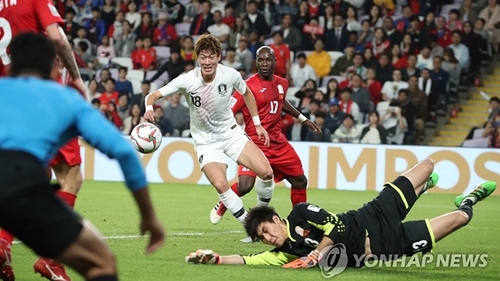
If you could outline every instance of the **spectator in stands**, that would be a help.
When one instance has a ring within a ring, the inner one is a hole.
[[[336,98],[331,98],[328,103],[329,107],[329,111],[326,113],[325,124],[326,128],[328,128],[331,132],[335,132],[335,130],[339,127],[342,122],[344,118],[345,114],[342,110],[340,110],[339,104],[339,100]]]
[[[334,24],[333,29],[326,30],[325,35],[325,43],[327,51],[338,51],[342,52],[345,48],[349,39],[349,32],[344,24],[344,20],[341,15],[336,15],[334,19]]]
[[[374,55],[373,50],[374,49],[369,48],[365,48],[364,52],[363,53],[363,64],[367,69],[370,68],[374,68],[374,69],[378,67],[378,63],[377,60]]]
[[[96,52],[99,57],[104,57],[110,59],[115,58],[116,56],[114,47],[109,44],[109,36],[106,34],[104,34],[101,40],[102,44],[97,47],[97,52]]]
[[[154,123],[161,131],[163,136],[167,137],[172,136],[174,132],[174,128],[172,123],[169,119],[164,117],[164,115],[163,108],[159,105],[154,105]]]
[[[233,4],[231,3],[226,3],[224,9],[224,15],[222,19],[222,22],[230,27],[230,29],[233,29],[235,25],[236,18],[234,12]]]
[[[414,129],[415,121],[415,117],[416,113],[415,108],[409,96],[407,89],[403,89],[399,91],[399,92],[397,100],[399,101],[401,109],[401,113],[404,118],[406,119],[408,126],[407,130],[406,135],[410,137],[409,139],[413,139],[413,138],[415,134],[415,127]],[[410,142],[413,144],[414,140]]]
[[[105,92],[103,92],[99,98],[101,105],[103,105],[107,106],[108,103],[111,102],[117,103],[119,94],[115,89],[115,84],[116,84],[115,80],[111,78],[107,78],[105,82]]]
[[[124,13],[120,11],[118,11],[115,16],[115,20],[108,30],[108,35],[109,37],[115,39],[113,40],[117,40],[122,33],[122,23],[124,19]]]
[[[410,46],[410,50],[404,50],[407,48],[402,48],[406,54],[412,52],[416,54],[418,54],[418,48],[425,44],[428,44],[427,35],[427,34],[422,31],[421,28],[421,24],[420,20],[418,16],[414,16],[411,18],[410,25],[411,25],[410,29],[408,29],[406,34],[409,34],[411,38],[411,42],[410,44],[406,43],[408,42],[404,36],[403,40],[404,44],[406,47]]]
[[[214,24],[213,14],[211,13],[211,9],[212,5],[210,1],[207,0],[202,3],[202,12],[194,17],[192,23],[191,21],[190,34],[193,35],[200,35],[205,33],[208,31],[208,27]]]
[[[245,67],[244,66],[240,66],[237,70],[240,74],[243,79],[246,80],[250,76],[247,72]]]
[[[171,96],[170,103],[164,107],[164,117],[168,118],[172,123],[176,131],[175,136],[180,136],[184,130],[189,129],[189,123],[190,121],[188,108],[180,103],[181,98],[181,94],[176,94]]]
[[[431,105],[437,105],[437,109],[436,113],[439,115],[445,115],[447,111],[447,104],[449,103],[450,95],[448,90],[449,76],[448,72],[442,69],[441,65],[442,63],[442,57],[434,57],[433,62],[435,68],[431,72],[430,76],[432,80],[432,87],[431,94],[437,96],[438,103],[435,102],[436,97],[432,98],[429,95],[429,100]]]
[[[402,11],[403,17],[394,22],[394,25],[397,31],[401,33],[405,33],[410,27],[411,29],[411,22],[413,14],[413,11],[411,6],[410,5],[406,5],[402,7]]]
[[[356,32],[356,33],[361,30],[361,25],[358,20],[357,13],[357,12],[354,7],[350,6],[347,9],[347,16],[345,20],[346,25],[346,29],[350,32]]]
[[[352,65],[348,67],[347,66],[346,72],[348,72],[352,70],[354,70],[356,74],[360,75],[361,79],[364,80],[366,79],[367,69],[364,65],[363,67],[363,56],[361,53],[357,53],[353,55],[352,60]]]
[[[130,23],[126,20],[125,19],[122,23],[122,33],[116,38],[115,46],[115,50],[116,54],[120,57],[130,57],[135,45],[135,43],[137,36],[136,34],[131,32],[131,27]]]
[[[395,4],[393,0],[373,0],[373,3],[378,6],[382,9],[387,9],[389,12],[394,10],[395,6]]]
[[[275,31],[272,36],[273,36],[274,44],[269,45],[274,51],[274,55],[276,59],[274,74],[287,79],[290,80],[291,63],[290,50],[287,45],[283,41],[283,35],[282,31]]]
[[[461,20],[464,22],[469,21],[473,23],[477,20],[478,16],[478,14],[477,10],[473,7],[473,3],[472,0],[464,0],[460,9],[459,8],[459,13],[461,16]]]
[[[426,13],[425,19],[423,25],[423,26],[421,29],[425,35],[436,29],[436,24],[435,15],[434,11],[430,11]]]
[[[103,36],[106,32],[106,27],[105,22],[101,19],[100,18],[100,9],[97,7],[93,8],[92,9],[92,17],[91,19],[87,21],[85,26],[88,31],[89,31],[88,36],[89,42],[90,40],[93,44],[97,44],[101,42],[102,35]]]
[[[360,137],[360,143],[367,144],[387,144],[387,140],[386,131],[383,126],[379,124],[379,114],[376,110],[369,113],[369,125],[363,128]]]
[[[106,91],[105,88],[105,81],[109,78],[111,78],[111,74],[109,70],[110,69],[102,69],[99,76],[99,81],[100,81],[98,85],[97,91],[100,93],[102,93]]]
[[[248,45],[246,37],[240,37],[238,44],[238,48],[236,50],[237,57],[241,64],[246,68],[247,72],[247,73],[251,73],[254,60],[254,54],[248,49]]]
[[[298,14],[296,18],[295,26],[302,32],[301,36],[303,40],[305,39],[304,32],[303,34],[303,29],[304,25],[309,24],[311,17],[309,11],[309,7],[307,1],[300,1],[299,6],[299,10]]]
[[[443,70],[444,70],[449,73],[450,77],[449,79],[450,83],[450,87],[458,87],[460,81],[461,67],[459,62],[455,56],[455,55],[454,51],[450,48],[446,48],[443,55],[443,59],[442,66]]]
[[[321,90],[318,88],[315,92],[313,98],[313,99],[318,101],[320,102],[319,111],[324,112],[326,112],[328,106],[327,104],[328,100],[325,97],[325,93]]]
[[[135,47],[133,51],[131,53],[131,57],[134,69],[139,69],[142,58],[140,56],[140,51],[143,47],[143,42],[142,38],[136,38],[135,41]]]
[[[268,0],[263,0],[258,2],[258,11],[264,16],[267,26],[270,27],[276,25],[276,5],[274,1]]]
[[[391,63],[393,67],[397,69],[401,69],[406,68],[408,64],[407,59],[407,57],[401,54],[400,44],[396,44],[391,46]]]
[[[490,98],[489,103],[489,111],[488,122],[492,122],[494,118],[498,115],[500,115],[500,100],[497,96]]]
[[[418,77],[414,75],[410,76],[408,81],[409,87],[407,90],[408,96],[412,103],[415,110],[415,120],[414,125],[416,134],[415,137],[415,144],[420,144],[420,142],[425,135],[425,122],[427,119],[427,96],[418,86]]]
[[[309,103],[312,102],[314,94],[317,89],[316,80],[310,79],[309,78],[304,84],[299,91],[295,93],[295,97],[299,99],[299,103],[297,106],[302,112],[307,111],[309,107]]]
[[[317,0],[311,0],[313,1],[308,1],[308,9],[311,16],[312,17],[319,17],[319,16],[324,14],[324,7],[325,6],[321,5],[321,2]],[[345,15],[344,13],[343,16]]]
[[[302,40],[301,33],[296,26],[292,25],[292,16],[289,14],[284,14],[282,18],[282,21],[281,30],[283,33],[283,39],[284,43],[288,45],[288,46],[292,51],[297,53],[299,51],[302,44]]]
[[[302,41],[302,49],[305,50],[313,50],[314,48],[314,43],[316,40],[324,37],[325,33],[324,29],[320,26],[319,27],[319,22],[317,18],[311,18],[309,22],[310,23],[305,24],[302,30],[302,35],[301,33]],[[328,37],[328,35],[326,32],[326,37]]]
[[[168,14],[165,12],[161,12],[158,17],[158,24],[154,31],[154,44],[161,46],[171,46],[178,38],[178,36],[174,26],[168,22]]]
[[[125,120],[128,116],[129,118],[130,110],[130,100],[129,95],[124,93],[125,94],[119,94],[118,101],[116,108],[116,112],[120,118],[121,120]]]
[[[258,30],[252,30],[250,31],[249,32],[249,36],[248,49],[249,49],[251,54],[254,61],[256,60],[256,51],[261,47],[265,45],[260,41],[260,37],[257,31]]]
[[[226,49],[228,46],[228,39],[230,32],[230,27],[224,23],[222,21],[222,14],[220,10],[216,10],[213,14],[213,16],[214,24],[209,26],[207,29],[208,32],[218,38],[220,42],[223,49]]]
[[[374,36],[371,42],[369,42],[366,46],[367,49],[371,49],[374,55],[377,59],[383,54],[387,51],[389,50],[391,44],[389,40],[386,37],[385,31],[381,28],[376,28],[374,34]]]
[[[143,48],[139,49],[138,51],[138,55],[140,58],[140,62],[137,68],[146,72],[156,69],[156,62],[157,58],[156,51],[152,46],[152,39],[149,37],[145,37],[143,41]]]
[[[165,4],[160,0],[153,0],[152,3],[150,10],[151,16],[152,21],[155,23],[157,22],[158,18],[160,12],[165,10],[167,8]]]
[[[382,88],[381,92],[383,101],[389,101],[396,100],[398,97],[398,93],[403,89],[407,89],[408,87],[408,83],[404,81],[401,80],[402,76],[400,70],[396,69],[393,72],[392,77],[392,81],[389,81],[385,82]]]
[[[418,42],[420,42],[420,39],[416,39],[419,41],[414,41],[411,33],[404,33],[402,42],[399,44],[400,50],[400,55],[407,58],[410,54],[416,55],[419,53]]]
[[[169,23],[170,23],[175,26],[175,24],[183,22],[185,13],[185,9],[184,5],[177,0],[169,0],[165,2],[167,8],[167,12],[169,15]]]
[[[316,114],[314,122],[321,130],[321,133],[314,133],[309,130],[307,132],[305,140],[307,141],[318,142],[329,142],[331,137],[331,133],[327,127],[326,129],[325,122],[325,116],[326,116],[324,112],[319,111]]]
[[[277,22],[282,22],[283,17],[287,14],[291,16],[291,19],[295,22],[296,19],[299,13],[299,8],[297,2],[297,0],[286,0],[282,2],[280,2],[281,4],[277,6],[276,11]]]
[[[131,26],[131,30],[135,30],[136,29],[140,26],[141,22],[141,16],[137,11],[137,6],[135,2],[133,1],[131,1],[128,5],[128,10],[126,14],[125,15],[125,20],[129,22]]]
[[[139,124],[144,122],[144,119],[141,114],[141,109],[139,104],[132,104],[130,110],[129,116],[125,119],[123,121],[123,125],[122,134],[126,135],[130,135],[131,132],[133,128]]]
[[[423,68],[431,69],[433,68],[433,64],[432,60],[433,58],[431,55],[431,47],[428,45],[424,45],[421,49],[420,53],[417,57],[417,63],[416,67],[421,70],[425,69]]]
[[[316,91],[312,94],[311,100],[307,108],[302,111],[304,112],[306,117],[314,123],[317,113],[321,112],[322,108],[321,107],[321,101],[319,100],[314,99],[314,94]]]
[[[428,37],[429,44],[431,48],[431,52],[430,56],[433,57],[438,56],[442,57],[444,50],[444,48],[438,44],[438,42],[437,35],[433,34],[429,34]]]
[[[402,116],[400,104],[398,101],[392,101],[386,112],[384,112],[379,121],[382,126],[386,129],[387,137],[387,144],[395,144],[399,145],[403,144],[405,133],[408,127],[406,119]]]
[[[75,52],[80,42],[84,42],[88,44],[86,45],[89,47],[93,45],[92,44],[86,37],[87,35],[87,31],[84,27],[80,27],[77,32],[77,38],[75,38],[73,39],[74,47]],[[89,48],[88,47],[86,53],[91,54],[91,49]]]
[[[384,23],[383,28],[391,45],[398,44],[402,41],[402,33],[395,29],[394,26],[394,22],[392,18],[393,17],[387,17],[384,19]]]
[[[113,23],[115,19],[116,13],[118,9],[118,5],[114,5],[113,0],[105,0],[103,6],[101,6],[100,16],[102,20],[103,20],[105,24],[105,28],[106,32],[110,29],[109,28]]]
[[[452,36],[452,44],[447,47],[451,49],[454,51],[455,57],[459,62],[460,67],[466,70],[469,66],[469,49],[465,45],[461,43],[462,38],[461,37],[461,32],[459,31],[453,31]]]
[[[361,24],[361,28],[358,32],[358,36],[357,43],[363,46],[365,46],[373,39],[374,35],[374,33],[370,26],[370,24],[368,20],[363,20]]]
[[[184,61],[192,60],[196,60],[196,54],[194,51],[194,42],[192,37],[190,36],[186,36],[181,39],[181,44],[180,55]]]
[[[226,49],[225,56],[225,61],[224,59],[221,63],[226,66],[236,69],[240,68],[243,65],[237,60],[236,59],[236,49],[232,47],[230,47]]]
[[[116,111],[116,106],[114,102],[110,102],[106,105],[101,105],[101,110],[107,119],[111,122],[119,129],[121,129],[123,124],[123,122],[118,115]]]
[[[332,136],[332,142],[349,143],[359,143],[360,139],[361,132],[354,126],[354,119],[353,115],[349,114],[346,114],[343,120],[341,125],[337,128]]]
[[[418,79],[418,85],[419,89],[422,89],[428,98],[431,94],[432,90],[432,80],[430,75],[431,71],[431,70],[427,68],[423,68],[425,69],[422,69],[420,77]]]
[[[381,93],[382,85],[376,78],[376,70],[373,68],[368,68],[367,73],[367,78],[365,82],[367,88],[370,95],[371,100],[375,106],[380,102],[381,98]]]
[[[88,101],[90,102],[94,99],[99,98],[99,97],[101,94],[98,90],[98,83],[95,79],[91,79],[88,84],[86,95]]]
[[[352,87],[352,97],[351,97],[354,102],[358,104],[360,111],[361,112],[363,116],[368,113],[371,109],[371,101],[370,94],[366,87],[362,84],[363,81],[360,75],[356,74],[354,74],[351,79]],[[364,120],[363,118],[360,120],[361,124]]]
[[[458,9],[453,9],[449,11],[449,15],[448,20],[446,23],[446,28],[450,30],[451,32],[456,31],[462,31],[463,27],[463,23],[461,19],[460,18],[460,13]]]
[[[363,122],[363,116],[360,110],[359,106],[352,98],[352,94],[353,90],[350,88],[343,88],[340,92],[339,108],[342,111],[346,114],[351,114],[354,118],[356,124],[362,124]]]
[[[383,25],[383,19],[380,7],[374,4],[370,10],[370,11],[368,20],[372,28],[381,28]]]
[[[76,13],[74,9],[70,8],[66,10],[65,17],[65,23],[63,24],[63,28],[66,34],[69,34],[73,38],[77,37],[77,33],[80,27],[80,25],[73,21]]]
[[[203,8],[201,3],[197,0],[191,0],[190,2],[185,5],[186,9],[185,15],[184,18],[184,22],[188,23],[192,23],[192,19],[193,19],[198,15],[202,13]]]
[[[407,57],[407,67],[402,69],[401,70],[402,76],[402,80],[404,81],[408,81],[410,76],[416,75],[414,76],[420,76],[420,74],[421,70],[416,67],[417,61],[417,56],[414,54],[409,54]]]
[[[340,91],[338,81],[334,78],[330,78],[327,82],[326,92],[325,94],[325,98],[327,102],[331,100],[333,98],[340,98]]]
[[[238,47],[238,43],[241,37],[246,37],[248,32],[248,24],[240,17],[236,17],[234,25],[231,30],[229,37],[229,46],[237,48]]]
[[[478,73],[482,58],[481,50],[483,42],[484,42],[482,37],[474,32],[472,28],[472,23],[468,21],[464,22],[462,37],[462,42],[469,50],[470,57],[470,61],[469,72],[472,73]],[[487,50],[487,47],[484,49]]]
[[[96,110],[100,110],[100,105],[101,107],[100,100],[98,98],[94,98],[93,100],[92,98],[91,104]]]
[[[95,69],[98,64],[98,61],[96,57],[86,52],[88,51],[89,45],[84,41],[80,41],[77,46],[75,51],[78,56],[86,63],[87,67],[84,68]]]
[[[129,104],[139,104],[141,109],[141,116],[145,111],[145,97],[149,94],[151,87],[150,88],[150,83],[148,80],[144,80],[141,85],[141,93],[135,93],[131,98]]]
[[[170,50],[170,59],[161,66],[153,77],[151,77],[150,81],[153,82],[159,78],[164,72],[168,72],[168,80],[172,80],[179,76],[180,75],[185,71],[185,60],[181,57],[178,49],[174,48]],[[159,85],[157,86],[161,86],[163,85]]]
[[[498,52],[498,49],[500,41],[500,6],[496,0],[488,0],[488,6],[483,9],[479,14],[479,18],[482,18],[485,22],[484,28],[488,31],[492,33],[491,40],[495,52]]]
[[[344,56],[339,57],[336,61],[330,73],[333,75],[340,76],[346,76],[347,73],[349,69],[353,64],[353,57],[355,52],[354,47],[350,46],[346,46],[344,50]]]
[[[324,15],[320,15],[318,18],[319,25],[325,29],[323,30],[329,30],[334,28],[334,18],[335,16],[333,6],[331,3],[325,5],[325,11]]]
[[[307,126],[304,126],[300,120],[296,118],[294,118],[294,124],[289,127],[288,128],[285,135],[286,135],[287,140],[292,141],[304,141],[306,140],[308,131]]]
[[[376,70],[376,78],[382,85],[386,82],[390,80],[391,80],[392,76],[393,76],[394,68],[389,62],[389,58],[387,54],[383,53],[384,54],[381,54],[378,60],[378,64],[375,70]]]
[[[186,73],[194,69],[195,67],[195,61],[191,60],[186,60],[184,64],[184,70],[185,70],[182,74]]]
[[[483,39],[487,41],[488,45],[491,40],[489,32],[485,29],[484,30],[485,23],[486,23],[484,19],[480,18],[479,18],[475,21],[474,26],[474,33],[479,34]]]
[[[129,97],[133,95],[133,87],[131,82],[126,78],[128,71],[129,70],[125,67],[120,67],[119,70],[118,74],[119,76],[115,84],[115,91],[116,91],[120,94],[127,94]]]
[[[119,8],[121,12],[126,13],[128,12],[128,6],[131,1],[132,0],[122,0],[119,5]]]
[[[488,123],[483,132],[482,135],[483,138],[489,138],[488,144],[488,148],[500,148],[500,115],[496,115],[492,122],[488,122]]]
[[[314,45],[315,49],[307,58],[307,63],[312,66],[315,71],[317,77],[322,78],[326,76],[330,73],[331,67],[331,59],[327,52],[324,49],[324,45],[322,39],[317,39]]]
[[[302,52],[297,54],[297,56],[296,63],[292,65],[291,70],[291,84],[294,86],[300,86],[305,84],[305,81],[310,79],[315,80],[317,79],[314,69],[306,62],[306,55]]]
[[[142,19],[141,24],[135,31],[135,32],[139,38],[152,37],[154,37],[154,32],[155,28],[152,23],[152,16],[150,12],[146,12],[142,14]]]
[[[451,32],[447,27],[446,29],[446,21],[444,17],[443,16],[439,16],[436,21],[436,29],[430,31],[430,34],[433,34],[437,36],[437,44],[443,48],[445,48],[451,44],[452,43]]]

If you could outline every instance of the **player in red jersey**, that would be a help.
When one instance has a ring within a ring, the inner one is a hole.
[[[44,34],[55,42],[57,46],[59,59],[68,72],[69,77],[67,85],[72,86],[84,95],[86,90],[65,34],[60,25],[64,22],[51,0],[0,0],[3,5],[0,6],[0,76],[5,76],[9,74],[10,56],[9,44],[16,35],[25,32]],[[59,197],[65,201],[72,209],[82,183],[82,177],[80,169],[81,159],[78,137],[69,141],[59,152],[50,164],[62,189],[58,191]],[[10,249],[14,237],[9,233],[0,229],[0,279],[10,281],[15,280],[12,268]],[[50,280],[70,280],[65,271],[63,266],[48,259],[39,258],[34,265],[35,271]],[[64,81],[59,77],[59,83]]]
[[[232,107],[233,113],[242,111],[245,121],[245,131],[249,136],[259,147],[268,159],[274,172],[274,178],[277,183],[285,179],[292,185],[291,192],[292,206],[302,202],[306,202],[307,195],[306,191],[307,185],[307,180],[303,170],[301,161],[296,152],[281,131],[281,111],[299,119],[314,132],[320,133],[321,129],[303,115],[286,100],[286,93],[288,89],[288,80],[273,74],[276,61],[274,50],[266,45],[257,50],[257,67],[258,73],[246,80],[247,85],[254,93],[262,125],[268,132],[270,140],[270,146],[260,145],[250,114],[239,95],[233,95],[234,103]],[[238,171],[239,181],[230,187],[238,196],[243,196],[252,189],[256,180],[256,175],[246,167],[240,166]],[[263,189],[259,179],[255,185],[258,196],[259,205],[267,205],[270,201],[275,187]],[[213,224],[219,223],[226,209],[220,200],[210,214],[210,219]]]

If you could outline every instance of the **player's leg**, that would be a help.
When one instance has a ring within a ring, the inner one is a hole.
[[[430,188],[434,186],[437,182],[438,178],[437,174],[433,173],[434,167],[434,163],[432,159],[424,159],[403,173],[402,176],[409,180],[412,185],[414,189],[415,195],[418,197]]]
[[[291,184],[290,197],[293,207],[299,203],[303,202],[307,202],[307,187],[308,181],[306,176],[305,176],[301,161],[298,155],[293,147],[288,143],[287,147],[282,150],[282,153],[279,157],[270,159],[271,164],[274,172],[275,180],[280,182],[284,177]]]
[[[308,181],[306,176],[303,173],[302,175],[293,177],[289,177],[285,178],[290,182],[291,185],[290,196],[292,204],[293,207],[298,204],[303,202],[307,202],[307,185]]]

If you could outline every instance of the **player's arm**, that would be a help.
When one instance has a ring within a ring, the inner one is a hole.
[[[145,98],[145,108],[144,119],[150,122],[154,123],[154,119],[153,106],[156,101],[168,95],[172,95],[178,93],[183,92],[181,80],[185,79],[185,75],[181,75],[173,80],[163,87],[153,92],[148,94]]]
[[[66,36],[63,30],[58,23],[51,23],[46,27],[46,31],[48,38],[54,41],[57,45],[58,55],[62,62],[64,66],[67,70],[72,80],[72,85],[82,94],[86,94],[86,89],[82,80],[80,76],[80,73],[75,59]]]
[[[317,133],[322,133],[322,130],[316,124],[311,121],[306,117],[298,110],[285,99],[283,104],[282,111],[298,119],[309,128],[312,132]]]
[[[294,260],[298,258],[297,256],[283,252],[279,251],[266,251],[255,254],[247,255],[239,255],[221,256],[215,253],[211,250],[198,250],[197,252],[191,253],[185,258],[186,262],[196,264],[200,263],[205,264],[244,265],[269,265],[280,266]]]
[[[135,200],[138,206],[141,218],[140,229],[141,233],[150,232],[150,240],[146,250],[147,253],[151,253],[159,249],[164,242],[165,236],[164,230],[156,216],[148,191],[146,178],[141,164],[135,152],[130,145],[120,133],[117,128],[110,123],[100,112],[92,108],[93,107],[82,99],[76,101],[74,123],[77,131],[89,144],[98,149],[109,157],[117,160],[121,167],[127,186],[132,193]]]
[[[233,113],[233,115],[240,111],[245,105],[245,102],[242,95],[238,92],[236,91],[231,98],[231,109]]]
[[[260,141],[264,140],[264,144],[269,147],[270,142],[268,134],[266,130],[262,127],[260,119],[258,113],[258,109],[257,107],[255,97],[247,85],[245,92],[243,96],[245,103],[252,117],[252,120],[255,126],[256,132],[258,136],[259,141]]]

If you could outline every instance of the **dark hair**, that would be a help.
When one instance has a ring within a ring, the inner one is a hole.
[[[490,104],[493,100],[494,101],[498,103],[500,103],[500,99],[499,98],[495,96],[495,97],[490,98],[489,102]]]
[[[232,52],[230,51],[235,52],[236,52],[236,49],[233,47],[227,47],[226,49],[226,53],[228,52]]]
[[[398,95],[401,95],[403,93],[407,95],[408,97],[408,93],[407,89],[401,89],[400,91],[399,89]]]
[[[355,53],[352,58],[354,59],[356,56],[360,56],[362,60],[363,61],[364,61],[364,57],[363,54],[359,53]]]
[[[195,54],[196,53],[197,57],[199,57],[201,51],[207,51],[217,55],[217,56],[221,55],[222,51],[222,48],[219,40],[214,36],[210,34],[204,34],[200,36],[195,44],[194,49]]]
[[[94,98],[91,100],[91,104],[95,104],[100,105],[101,103],[101,102],[98,98]]]
[[[78,45],[84,53],[85,52],[87,51],[89,47],[87,43],[84,41],[80,41],[78,44]]]
[[[348,87],[344,88],[340,91],[341,95],[343,93],[348,93],[352,95],[352,89]]]
[[[225,4],[224,9],[233,8],[234,10],[234,8],[232,3],[229,2]]]
[[[374,115],[378,116],[377,117],[377,119],[380,119],[380,115],[379,115],[378,111],[374,110],[374,111],[369,112],[369,116]]]
[[[318,99],[314,99],[309,103],[312,104],[316,104],[317,106],[321,106],[321,101],[317,100]]]
[[[222,18],[222,12],[220,10],[216,10],[211,14],[215,15],[213,14],[218,13],[221,15]]]
[[[280,30],[273,32],[272,37],[274,37],[276,35],[280,35],[282,38],[284,36],[282,31]]]
[[[448,55],[450,59],[449,58],[449,62],[454,63],[458,63],[458,61],[456,57],[455,56],[454,51],[450,48],[446,48],[443,53],[443,57],[444,59],[444,55]]]
[[[13,39],[10,45],[11,61],[11,76],[17,76],[26,71],[34,71],[44,79],[50,79],[52,70],[56,56],[56,47],[54,43],[42,35],[31,33],[21,33]]]
[[[452,13],[456,15],[458,19],[460,17],[460,13],[458,9],[451,9],[449,12],[449,14],[453,14]]]
[[[244,222],[244,227],[247,234],[250,237],[255,241],[258,238],[257,229],[259,225],[265,222],[273,222],[274,216],[279,216],[273,207],[263,205],[256,207],[250,209]]]
[[[128,72],[128,68],[126,67],[120,66],[118,70],[119,72],[123,70],[126,72]]]
[[[343,119],[343,120],[350,119],[353,121],[354,121],[354,118],[352,114],[346,114]]]
[[[396,106],[400,107],[401,106],[400,102],[396,100],[393,100],[391,101],[389,106]]]
[[[326,114],[324,112],[320,111],[319,111],[315,113],[315,117],[316,119],[319,118],[326,118]]]
[[[91,12],[94,12],[95,11],[100,13],[100,9],[97,7],[93,7],[91,10]]]
[[[452,35],[457,34],[461,36],[462,36],[462,32],[458,30],[454,30],[452,33]]]
[[[148,80],[143,80],[142,83],[142,85],[149,85],[152,83]]]
[[[108,78],[103,82],[108,83],[106,82],[110,81],[114,84],[116,85],[116,81],[112,78]]]
[[[486,22],[483,18],[479,18],[475,21],[478,22],[476,21],[481,21],[484,26]]]
[[[250,5],[253,4],[257,6],[258,6],[258,5],[257,1],[253,0],[248,1],[248,4],[246,5]]]
[[[296,57],[297,59],[302,58],[306,59],[306,54],[303,52],[299,52],[301,53],[298,53]]]
[[[187,60],[184,62],[184,66],[192,65],[193,67],[195,64],[196,63],[192,60]]]

